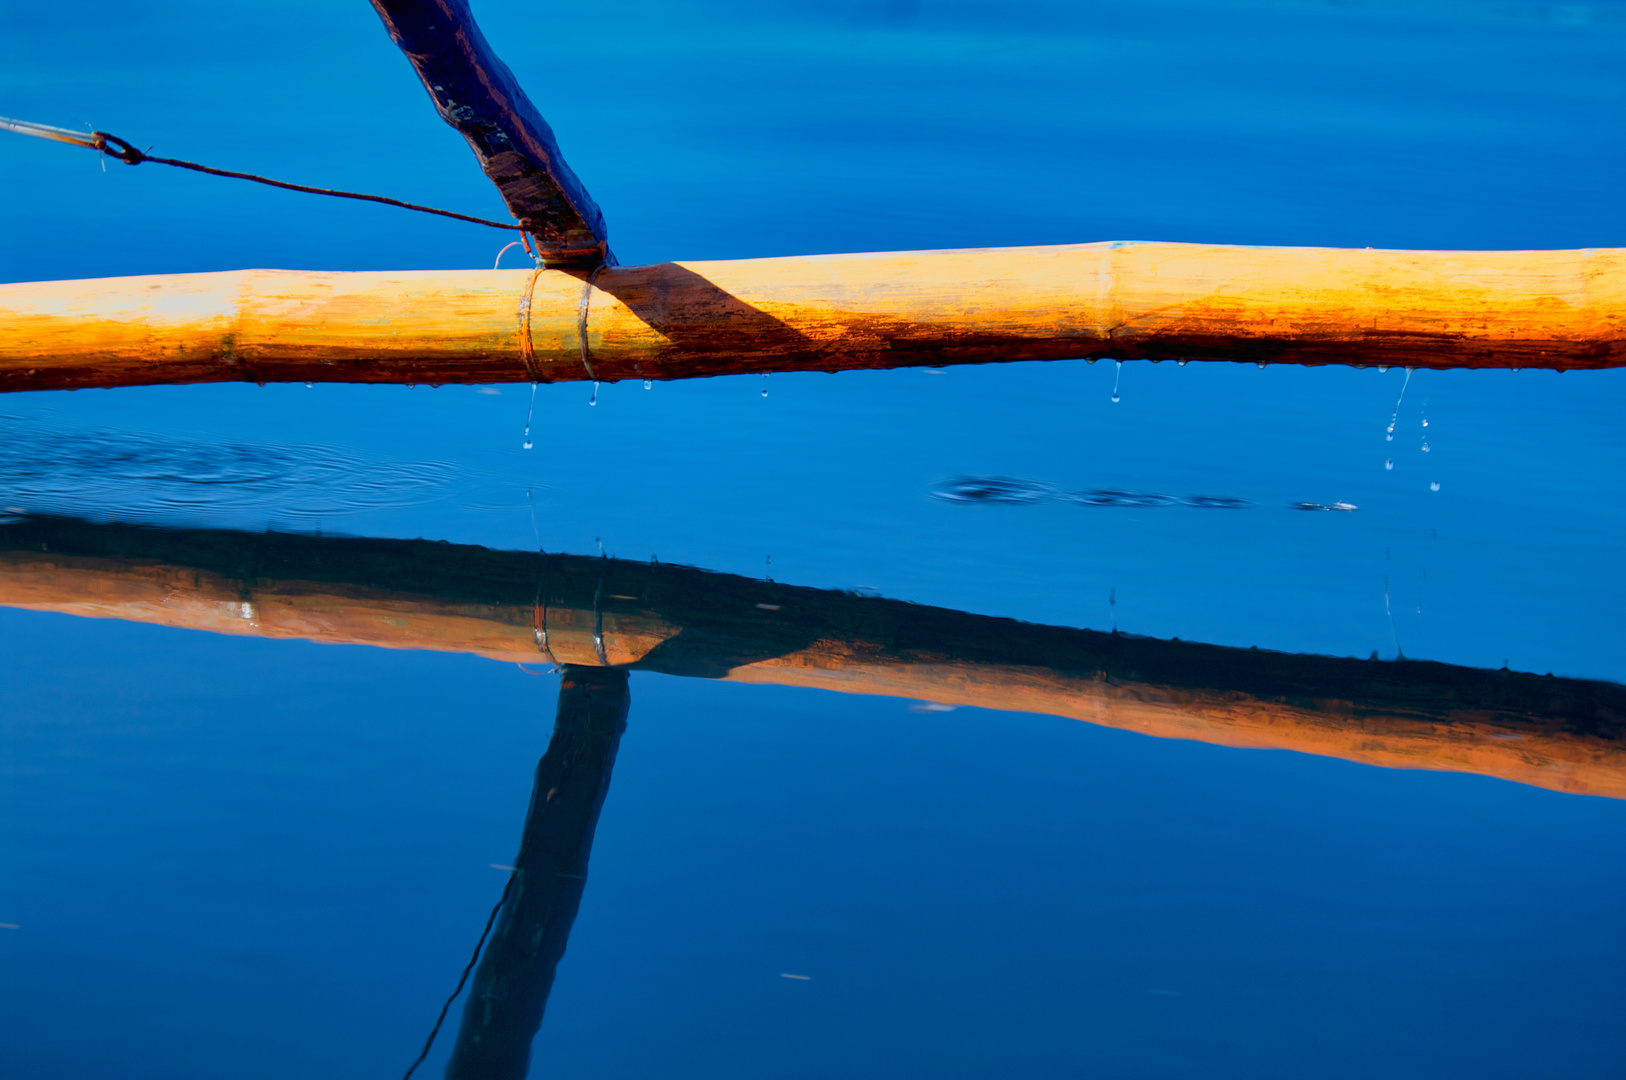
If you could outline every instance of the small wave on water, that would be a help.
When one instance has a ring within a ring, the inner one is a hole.
[[[1226,496],[1209,496],[1197,495],[1185,497],[1179,501],[1184,505],[1196,508],[1219,509],[1247,509],[1256,505],[1249,500]]]
[[[328,519],[358,512],[415,505],[433,499],[457,470],[447,462],[384,462],[333,447],[313,445],[269,446],[205,442],[137,432],[83,432],[54,427],[28,417],[0,417],[0,498],[7,514],[36,513],[116,514],[126,518],[186,521],[253,518]]]
[[[959,477],[934,484],[931,489],[932,496],[946,501],[964,503],[985,503],[1028,504],[1054,495],[1053,489],[1047,485],[1025,480],[1000,477]]]
[[[1096,490],[1068,492],[1058,496],[1065,501],[1090,506],[1166,506],[1175,504],[1177,500],[1170,496],[1153,493],[1114,489],[1098,489]]]
[[[933,498],[960,503],[995,503],[1026,505],[1049,499],[1095,507],[1160,507],[1176,505],[1208,509],[1247,509],[1257,505],[1249,500],[1231,496],[1195,495],[1180,497],[1150,492],[1108,488],[1064,491],[1042,482],[1006,477],[957,477],[932,484],[928,490]]]

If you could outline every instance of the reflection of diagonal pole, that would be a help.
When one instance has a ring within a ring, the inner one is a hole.
[[[537,768],[533,792],[507,898],[464,1009],[462,1024],[445,1075],[453,1080],[505,1080],[527,1075],[531,1043],[540,1027],[546,1002],[584,890],[590,849],[629,709],[628,673],[623,669],[565,666],[553,737]]]

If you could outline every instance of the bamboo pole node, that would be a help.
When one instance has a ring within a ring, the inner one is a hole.
[[[596,383],[599,381],[592,368],[590,361],[590,349],[588,335],[588,326],[591,295],[598,277],[608,264],[600,264],[585,279],[578,312],[578,324],[577,328],[581,362],[589,379]]]
[[[540,381],[540,372],[536,361],[531,321],[531,309],[537,280],[546,269],[541,263],[537,262],[530,276],[519,306],[519,320],[518,335],[521,353],[521,358],[529,380],[533,385]]]

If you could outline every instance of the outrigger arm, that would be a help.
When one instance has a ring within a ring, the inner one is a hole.
[[[685,378],[735,374],[1089,358],[1463,368],[1602,368],[1626,365],[1626,249],[1496,252],[1359,250],[1131,242],[615,266],[601,212],[562,157],[549,127],[475,25],[466,0],[370,0],[448,122],[463,134],[540,256],[536,270],[319,273],[267,270],[0,285],[0,391],[231,381],[431,384]],[[15,130],[95,147],[98,136],[12,125]]]

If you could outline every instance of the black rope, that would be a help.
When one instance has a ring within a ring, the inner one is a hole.
[[[418,1057],[406,1071],[402,1080],[410,1080],[414,1072],[426,1059],[452,1005],[462,992],[481,955],[484,945],[498,915],[509,895],[516,874],[511,871],[499,900],[492,910],[474,951],[453,992],[446,1001]]]
[[[121,138],[105,132],[93,131],[94,148],[129,165],[152,162],[221,177],[241,179],[291,191],[374,202],[505,230],[523,229],[531,223],[527,221],[505,223],[411,203],[388,197],[294,184],[246,173],[219,169],[192,162],[148,155]]]

